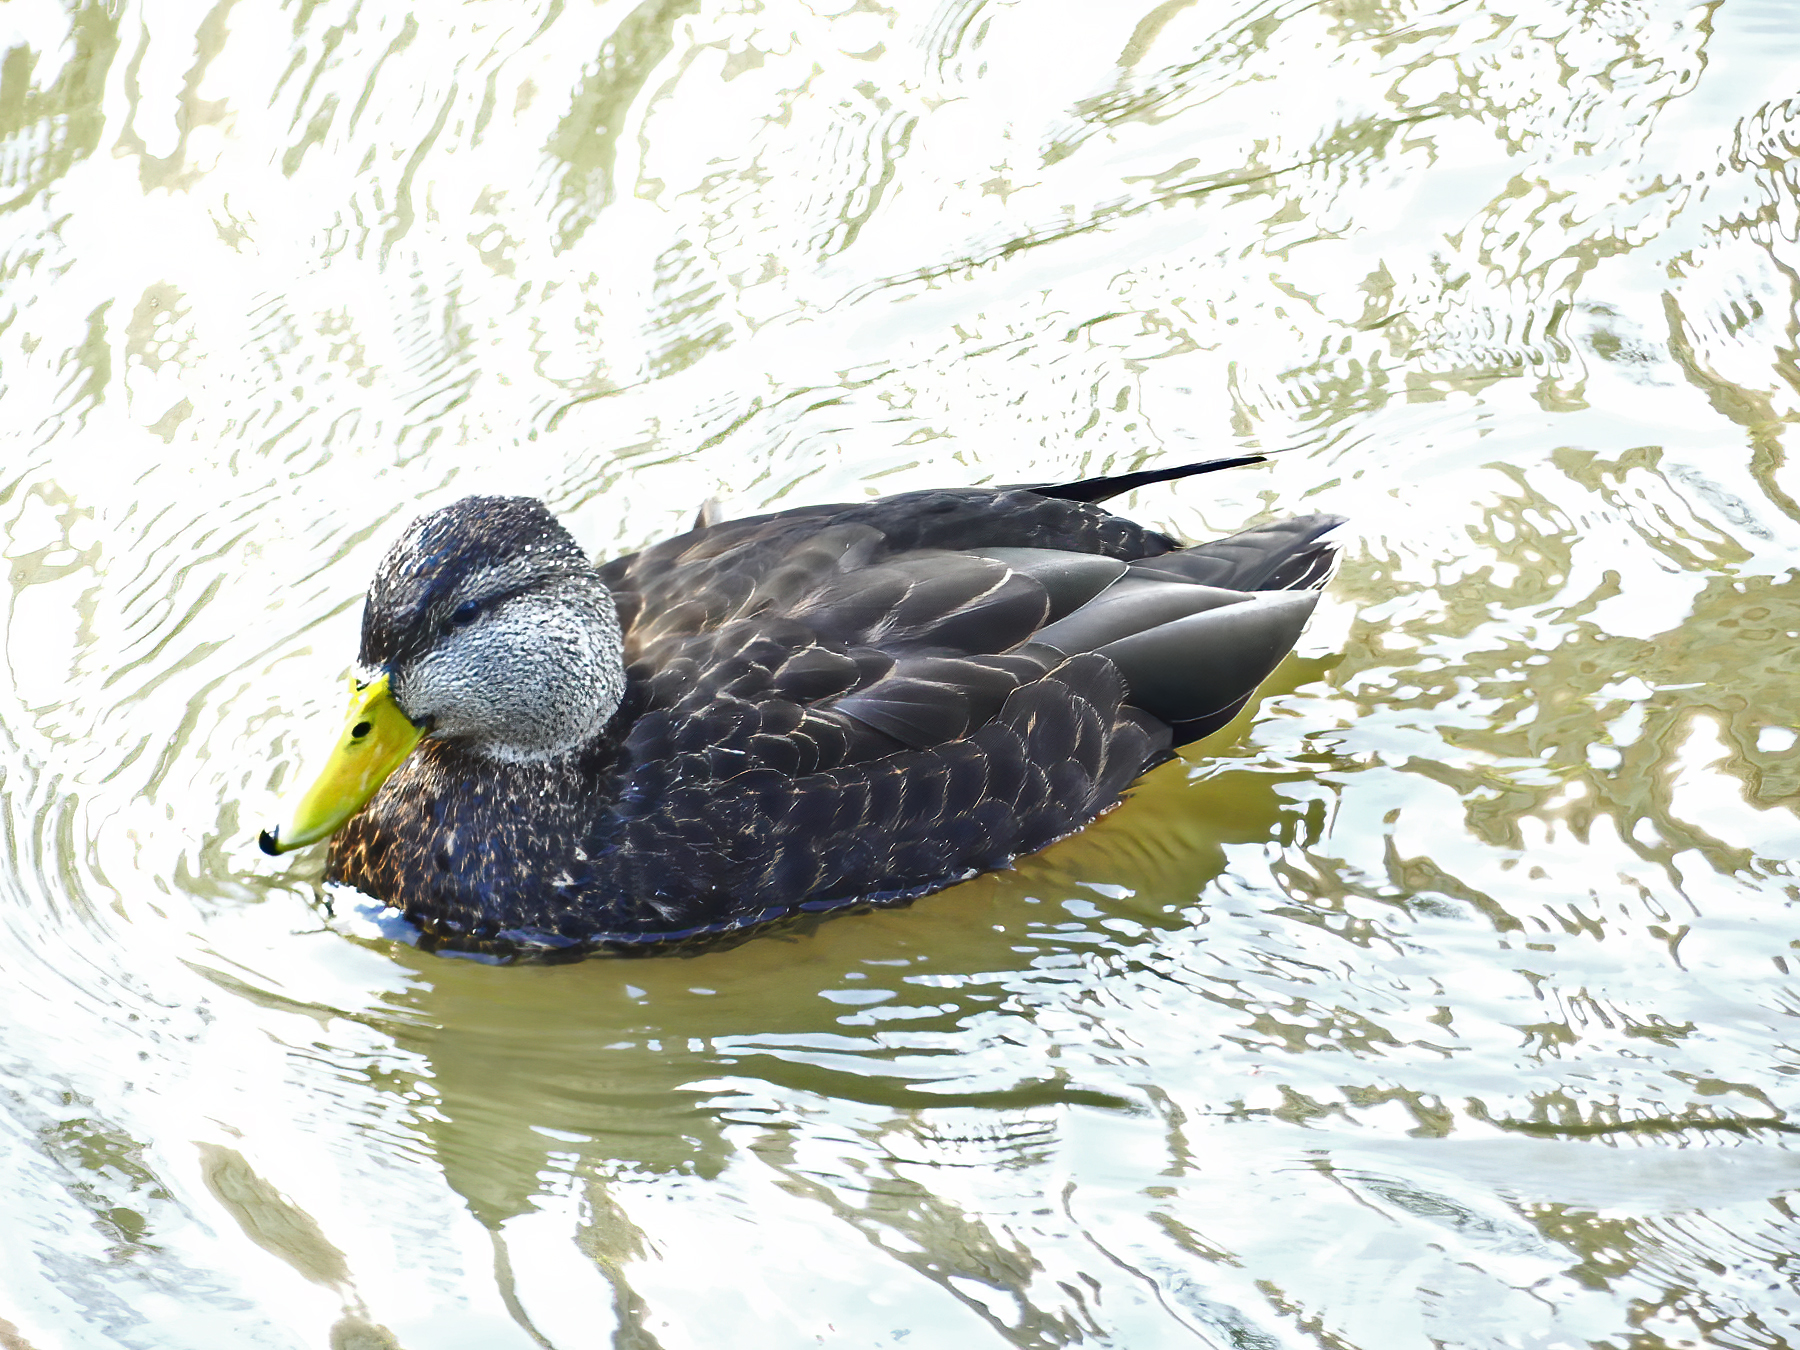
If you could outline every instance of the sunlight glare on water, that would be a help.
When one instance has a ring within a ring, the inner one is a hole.
[[[0,531],[8,568],[0,719],[0,1344],[13,1348],[758,1346],[1785,1347],[1800,1337],[1792,1154],[1800,706],[1800,483],[1786,456],[1800,412],[1800,28],[1784,0],[1240,3],[953,0],[905,5],[666,0],[377,7],[358,0],[12,0],[0,70]],[[1348,514],[1345,561],[1305,639],[1252,716],[1152,773],[1125,807],[1042,855],[921,902],[688,958],[500,968],[419,954],[325,903],[321,850],[266,860],[254,840],[333,735],[368,576],[410,516],[476,491],[538,494],[603,556],[679,531],[709,496],[734,514],[939,485],[1053,480],[1248,450],[1270,463],[1125,498],[1125,513],[1196,539],[1301,510]]]

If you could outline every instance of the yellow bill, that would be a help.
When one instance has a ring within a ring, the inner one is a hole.
[[[351,698],[345,728],[319,776],[305,793],[285,826],[261,832],[260,844],[264,852],[275,856],[328,838],[362,808],[418,744],[424,730],[406,717],[392,697],[386,674],[365,684],[351,679]]]

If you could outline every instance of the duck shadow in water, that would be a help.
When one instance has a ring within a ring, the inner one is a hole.
[[[1004,1109],[1074,1105],[1136,1109],[1138,1104],[1077,1084],[1051,1057],[1025,1048],[972,1089],[967,1055],[996,1014],[1030,1015],[1030,1004],[1070,998],[1104,977],[1093,953],[1190,926],[1197,897],[1224,869],[1227,845],[1275,840],[1304,845],[1317,824],[1279,790],[1302,771],[1221,767],[1201,779],[1191,769],[1229,749],[1255,719],[1255,704],[1230,725],[1144,777],[1119,809],[1046,851],[904,907],[834,917],[764,935],[729,949],[636,960],[594,959],[579,964],[497,967],[397,948],[394,956],[416,976],[407,992],[390,996],[385,1031],[431,1064],[432,1109],[418,1120],[451,1185],[490,1229],[533,1208],[549,1174],[643,1172],[716,1175],[737,1151],[727,1134],[732,1123],[779,1114],[778,1102],[806,1095],[900,1112],[952,1107]],[[1264,699],[1319,677],[1331,663],[1290,658],[1262,689]]]

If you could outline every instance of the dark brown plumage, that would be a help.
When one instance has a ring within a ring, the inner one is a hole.
[[[739,932],[791,914],[910,900],[1039,849],[1088,823],[1174,745],[1224,724],[1292,645],[1331,564],[1330,516],[1299,517],[1194,549],[1090,504],[1108,485],[1093,480],[1057,488],[928,490],[855,505],[814,506],[699,528],[597,569],[618,608],[626,678],[622,703],[597,735],[549,757],[497,756],[472,737],[427,737],[332,843],[327,875],[403,910],[430,945],[516,955],[641,950]],[[403,668],[484,602],[469,601],[445,618],[466,570],[503,578],[506,603],[528,600],[540,571],[563,579],[574,546],[541,506],[518,499],[469,499],[424,519],[371,586],[362,657],[365,670],[393,669],[407,715]]]

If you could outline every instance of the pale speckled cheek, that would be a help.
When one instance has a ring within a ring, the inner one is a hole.
[[[596,735],[619,704],[624,689],[616,625],[609,604],[594,604],[591,593],[575,597],[528,597],[507,605],[468,628],[451,633],[420,658],[397,672],[397,694],[410,716],[431,721],[435,736],[468,740],[494,758],[533,759],[564,752]]]

